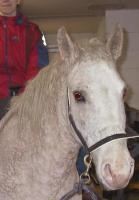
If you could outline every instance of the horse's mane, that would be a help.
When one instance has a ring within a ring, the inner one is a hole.
[[[18,96],[13,98],[11,102],[10,110],[9,112],[13,113],[14,111],[18,115],[18,119],[20,124],[20,127],[25,124],[26,120],[29,120],[30,124],[35,127],[35,128],[40,126],[41,120],[42,117],[44,112],[53,112],[51,111],[55,109],[51,107],[57,104],[55,103],[56,99],[57,91],[59,91],[58,87],[60,87],[60,79],[63,77],[62,74],[66,73],[65,69],[60,66],[59,67],[60,63],[58,57],[50,66],[44,67],[44,68],[40,70],[39,74],[33,79],[27,83],[26,87],[24,92]]]

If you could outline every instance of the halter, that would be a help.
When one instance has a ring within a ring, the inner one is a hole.
[[[80,140],[85,149],[87,153],[88,154],[89,154],[93,151],[97,149],[106,143],[110,142],[117,139],[128,138],[129,138],[137,137],[137,135],[136,133],[134,137],[133,135],[131,136],[130,136],[125,133],[116,133],[112,135],[106,137],[97,142],[91,146],[89,148],[84,138],[82,133],[81,132],[77,127],[73,118],[71,111],[70,101],[69,94],[69,90],[68,92],[68,114],[69,120],[76,134]],[[132,132],[133,134],[133,131]],[[139,138],[139,135],[138,136]]]
[[[77,127],[75,123],[74,119],[71,112],[70,100],[69,95],[69,91],[67,88],[68,104],[68,114],[69,120],[76,134],[80,140],[86,152],[86,154],[84,158],[84,163],[86,167],[86,170],[80,175],[80,179],[79,183],[76,183],[72,190],[62,197],[60,200],[68,200],[72,198],[75,194],[80,194],[82,190],[86,191],[89,195],[90,193],[90,199],[93,200],[101,200],[101,198],[95,192],[90,190],[87,186],[87,184],[89,184],[91,180],[89,172],[92,164],[92,160],[90,156],[90,153],[99,148],[103,145],[110,142],[114,140],[120,139],[124,139],[135,138],[139,137],[139,133],[138,135],[134,130],[129,127],[127,127],[126,131],[132,134],[120,133],[116,133],[112,135],[106,137],[97,142],[91,146],[89,148],[81,132]],[[92,177],[95,183],[98,183],[95,176]]]

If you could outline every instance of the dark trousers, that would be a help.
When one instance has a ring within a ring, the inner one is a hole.
[[[10,103],[10,101],[11,97],[9,97],[5,99],[1,99],[0,102],[0,120],[1,120],[3,116],[7,113]]]

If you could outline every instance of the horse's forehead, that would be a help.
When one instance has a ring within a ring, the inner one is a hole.
[[[102,74],[115,73],[116,69],[115,71],[115,64],[112,62],[107,61],[109,60],[103,60],[99,58],[97,59],[91,59],[90,56],[85,56],[87,57],[83,59],[77,63],[76,64],[74,68],[72,73],[74,73],[78,76],[83,75],[83,77],[86,76],[92,77],[90,76],[101,77],[102,75]]]
[[[78,63],[77,64],[73,70],[72,73],[70,80],[70,83],[73,83],[73,85],[80,85],[80,86],[88,84],[88,85],[92,85],[97,84],[101,87],[102,85],[107,87],[116,87],[120,88],[124,87],[124,83],[122,79],[120,77],[117,71],[114,63],[110,61],[106,60],[98,59],[94,60],[90,59],[82,60],[82,62]]]

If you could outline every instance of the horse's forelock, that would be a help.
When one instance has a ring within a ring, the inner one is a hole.
[[[105,60],[107,62],[112,61],[112,57],[110,53],[108,52],[106,48],[106,44],[102,41],[101,42],[98,38],[94,37],[89,40],[88,39],[80,41],[79,44],[82,54],[81,54],[82,56],[78,59],[83,60],[85,59],[90,60],[88,59],[96,61],[102,60]]]

